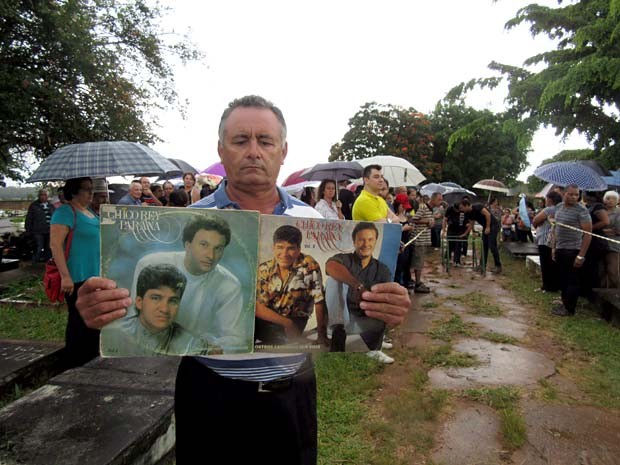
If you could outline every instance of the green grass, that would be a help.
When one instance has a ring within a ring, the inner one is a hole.
[[[354,464],[363,463],[374,454],[375,444],[369,440],[369,415],[370,409],[367,402],[380,386],[379,375],[383,371],[383,366],[361,354],[323,354],[316,358],[317,396],[319,455],[318,464],[349,463]],[[384,435],[375,428],[377,436],[374,441],[380,443]],[[387,447],[385,454],[390,454]]]
[[[488,331],[480,335],[481,338],[488,340],[495,343],[508,344],[517,344],[518,340],[510,336],[492,331]]]
[[[558,393],[554,386],[546,379],[543,378],[538,381],[538,383],[540,386],[539,392],[538,394],[539,398],[548,402],[552,402],[558,400]]]
[[[67,318],[67,313],[64,307],[57,308],[51,307],[22,308],[18,309],[12,306],[4,305],[0,307],[0,338],[8,339],[33,340],[63,341]]]
[[[477,291],[461,296],[451,298],[461,302],[468,308],[468,313],[476,315],[493,317],[502,315],[502,311],[499,305],[493,302],[492,298],[481,292]]]
[[[525,443],[526,437],[526,427],[524,419],[518,409],[518,401],[520,397],[520,393],[516,388],[503,386],[496,388],[482,388],[465,390],[463,395],[473,400],[487,405],[496,410],[500,418],[503,439],[505,446],[512,450],[518,449]]]
[[[423,355],[423,361],[431,367],[469,367],[478,365],[479,363],[478,359],[474,356],[470,354],[457,352],[452,352],[452,349],[450,345],[444,345],[435,349],[431,349]]]
[[[505,255],[504,259],[505,267],[503,285],[517,296],[520,301],[535,306],[538,310],[536,323],[538,327],[554,334],[557,342],[567,348],[581,353],[587,359],[587,363],[575,363],[579,356],[568,358],[563,361],[577,384],[590,398],[593,404],[605,407],[620,408],[620,331],[607,323],[598,316],[598,310],[580,299],[577,309],[577,314],[573,317],[558,318],[550,315],[551,302],[558,294],[533,292],[540,284],[540,278],[525,272],[524,262]]]
[[[472,336],[474,324],[463,322],[459,315],[453,315],[449,318],[441,321],[435,321],[433,324],[433,328],[428,331],[428,333],[433,339],[437,339],[449,342],[453,336],[459,335],[466,336]]]
[[[27,300],[44,304],[48,302],[48,299],[45,293],[42,282],[42,276],[29,276],[20,280],[7,283],[2,295],[3,298],[15,298],[19,300]]]

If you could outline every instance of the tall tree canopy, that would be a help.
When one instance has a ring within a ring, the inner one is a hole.
[[[535,55],[526,60],[522,68],[493,62],[488,67],[500,73],[501,77],[473,80],[457,87],[450,93],[457,95],[477,85],[495,87],[504,79],[508,82],[508,104],[519,123],[534,119],[537,123],[555,126],[558,135],[567,136],[574,130],[584,133],[594,147],[597,159],[609,167],[618,166],[620,158],[620,147],[618,143],[620,136],[620,0],[584,0],[567,3],[559,0],[560,7],[552,8],[533,4],[519,10],[515,17],[505,25],[509,29],[523,23],[528,23],[533,36],[543,34],[557,41],[557,49]]]
[[[430,115],[434,137],[434,152],[433,161],[442,166],[441,177],[433,180],[440,181],[453,181],[468,187],[485,178],[495,178],[511,185],[518,175],[527,165],[527,152],[530,146],[532,130],[524,131],[523,126],[515,126],[510,116],[503,113],[495,114],[488,110],[478,110],[467,106],[461,101],[442,100],[437,105],[434,112]]]
[[[398,156],[411,162],[427,177],[434,177],[440,170],[440,165],[432,161],[433,150],[432,145],[431,123],[427,117],[413,108],[405,108],[393,105],[371,102],[363,105],[360,109],[349,121],[349,129],[340,142],[335,144],[331,147],[329,160],[348,160],[366,158],[377,155],[389,155]]]
[[[31,154],[40,160],[60,146],[70,143],[103,140],[129,140],[149,143],[156,139],[154,131],[154,109],[178,104],[170,59],[176,57],[184,61],[199,58],[200,54],[185,38],[163,33],[158,21],[163,13],[159,7],[143,0],[2,0],[0,4],[0,172],[19,180],[26,156]]]

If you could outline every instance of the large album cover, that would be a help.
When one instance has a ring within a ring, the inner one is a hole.
[[[255,352],[325,351],[328,347],[326,336],[336,331],[344,338],[341,350],[354,351],[368,351],[370,346],[375,347],[385,330],[383,322],[365,316],[359,305],[363,292],[374,284],[393,281],[401,234],[400,224],[373,223],[339,220],[315,219],[262,215],[260,221],[259,257],[256,296]]]
[[[253,351],[259,213],[255,212],[225,210],[103,205],[101,212],[101,250],[102,262],[101,275],[116,281],[118,286],[130,289],[133,303],[125,317],[106,326],[101,333],[101,352],[102,356],[203,355],[246,353]]]

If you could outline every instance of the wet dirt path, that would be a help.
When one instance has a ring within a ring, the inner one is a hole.
[[[483,276],[466,267],[450,270],[450,276],[443,270],[436,252],[430,259],[424,280],[432,290],[431,294],[412,295],[413,306],[407,321],[399,331],[398,340],[402,347],[428,352],[443,346],[457,362],[452,364],[451,359],[428,370],[428,389],[448,390],[451,400],[438,420],[433,449],[425,454],[424,462],[417,455],[409,463],[429,463],[448,465],[499,464],[554,464],[571,465],[620,464],[620,413],[586,405],[583,395],[571,381],[558,373],[555,362],[561,359],[563,348],[549,340],[535,325],[535,309],[521,305],[515,297],[501,285],[502,278],[489,273]],[[495,393],[517,393],[511,408],[487,402]],[[544,392],[551,385],[561,400],[545,398]],[[510,436],[521,424],[522,440],[510,441]],[[387,376],[397,376],[398,366],[388,370]],[[469,363],[459,362],[464,355]]]

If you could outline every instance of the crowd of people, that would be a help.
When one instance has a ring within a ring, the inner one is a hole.
[[[372,320],[382,330],[373,332],[365,341],[374,359],[387,364],[394,360],[380,350],[386,347],[384,329],[402,324],[410,306],[410,292],[427,293],[431,291],[423,280],[424,262],[430,250],[439,248],[442,240],[448,241],[451,260],[458,266],[467,252],[468,237],[477,222],[482,228],[484,261],[491,250],[497,274],[502,271],[497,240],[528,240],[531,230],[508,210],[503,210],[495,198],[487,205],[473,203],[466,196],[453,205],[446,204],[441,193],[422,197],[414,187],[396,186],[390,189],[379,165],[366,166],[357,196],[336,180],[323,180],[317,190],[305,189],[301,200],[294,198],[275,184],[287,153],[286,126],[281,110],[261,97],[249,96],[233,101],[220,117],[218,151],[228,176],[214,191],[191,172],[183,175],[183,185],[176,189],[169,181],[157,186],[144,177],[132,181],[128,193],[118,201],[118,205],[163,206],[221,209],[226,208],[252,210],[262,214],[356,220],[372,226],[373,221],[401,224],[401,242],[395,276],[386,275],[386,268],[371,257],[378,234],[369,225],[354,230],[355,251],[333,257],[326,266],[326,275],[348,286],[347,301],[358,321]],[[177,464],[193,463],[207,441],[213,457],[225,454],[233,463],[315,464],[317,455],[316,388],[312,359],[306,354],[273,354],[257,353],[233,358],[183,357],[177,375],[175,399]],[[42,193],[32,215],[50,225],[50,250],[59,268],[69,311],[66,343],[72,366],[80,365],[99,354],[99,329],[125,316],[133,304],[147,315],[145,298],[157,285],[147,284],[133,303],[128,289],[118,289],[115,282],[99,276],[99,206],[107,201],[108,186],[100,180],[83,178],[68,180],[63,189],[66,202],[56,207],[42,205],[48,200]],[[605,284],[618,286],[618,244],[592,239],[585,231],[620,240],[620,219],[617,192],[606,192],[603,205],[592,195],[585,196],[586,205],[579,204],[579,189],[570,185],[564,193],[550,192],[546,207],[537,213],[532,206],[530,221],[537,227],[536,239],[544,261],[543,284],[544,291],[562,290],[562,307],[554,310],[557,315],[574,313],[577,296],[590,296],[582,290],[602,283],[593,280],[605,270]],[[274,259],[264,264],[262,276],[271,276],[282,261],[285,277],[299,272],[292,264],[301,257],[298,238],[285,232],[274,236]],[[176,267],[181,273],[169,287],[175,314],[184,310],[178,306],[195,276],[185,261]],[[270,287],[257,309],[277,320],[278,309],[270,308]],[[323,308],[325,297],[315,289],[311,305]],[[342,327],[332,328],[332,345],[339,346]],[[327,340],[324,320],[320,320],[320,338]],[[246,448],[236,447],[240,434],[246,439]],[[287,260],[278,258],[278,246],[284,250]],[[46,252],[44,247],[38,247],[36,259]],[[274,437],[279,439],[277,448],[269,447]],[[203,278],[211,268],[198,271]]]

